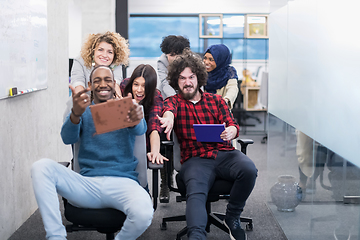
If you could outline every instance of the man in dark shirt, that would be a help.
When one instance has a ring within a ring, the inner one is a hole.
[[[185,51],[182,55],[178,56],[169,67],[168,78],[170,85],[179,93],[166,99],[164,103],[163,116],[159,118],[163,128],[169,140],[173,128],[179,140],[181,151],[181,161],[182,165],[180,175],[186,185],[187,193],[186,219],[189,239],[206,239],[207,212],[205,206],[208,192],[216,178],[222,178],[227,180],[234,181],[226,211],[225,225],[229,228],[231,239],[246,239],[246,235],[240,224],[240,215],[243,210],[246,201],[253,189],[257,175],[257,170],[253,162],[246,155],[232,147],[231,140],[239,136],[239,127],[221,96],[203,92],[200,88],[206,84],[207,72],[201,58],[191,51]],[[221,124],[225,123],[225,129],[220,136],[224,142],[197,142],[193,124]]]

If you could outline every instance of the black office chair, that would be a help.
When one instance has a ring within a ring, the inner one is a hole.
[[[83,231],[87,231],[94,230],[106,234],[106,240],[110,240],[114,239],[115,233],[121,229],[126,218],[126,215],[122,212],[118,210],[110,208],[98,209],[89,209],[79,208],[72,205],[63,197],[64,207],[64,216],[71,224],[66,225],[66,232]],[[152,164],[147,161],[146,152],[145,134],[136,137],[135,143],[134,154],[139,161],[137,171],[142,175],[139,180],[141,185],[146,188],[147,186],[147,178],[146,174],[147,168],[152,169],[153,173],[153,179],[152,194],[154,211],[157,207],[158,187],[158,171],[163,165]],[[76,167],[76,158],[73,158],[72,168]],[[73,151],[75,157],[77,154],[76,146],[73,146]],[[61,163],[67,167],[70,163]]]
[[[208,194],[208,198],[206,204],[206,208],[208,215],[208,220],[206,228],[206,232],[210,232],[210,227],[212,224],[224,231],[229,233],[228,228],[224,225],[223,221],[225,217],[225,214],[211,212],[211,203],[218,201],[221,199],[229,199],[231,189],[233,185],[233,182],[220,179],[216,179],[213,185]],[[168,156],[169,152],[173,154],[174,164],[174,168],[179,171],[180,153],[180,147],[174,134],[172,141],[162,141],[163,150],[165,155]],[[176,202],[186,201],[186,187],[184,183],[180,178],[180,174],[177,174],[176,177],[177,188],[170,185],[170,179],[167,180],[170,190],[181,194],[176,197]],[[178,215],[180,216],[164,217],[160,227],[162,231],[167,229],[167,222],[180,221],[186,221],[186,215]],[[253,140],[249,139],[242,139],[237,141],[241,144],[241,150],[245,155],[248,144],[253,144]],[[253,223],[251,218],[240,217],[240,221],[247,223],[245,229],[250,232],[253,228]],[[187,235],[187,228],[186,226],[177,233],[176,240],[180,240],[182,236]],[[164,167],[167,167],[169,171],[171,170],[169,162],[165,162]],[[173,151],[170,149],[173,148]]]
[[[255,124],[250,124],[246,122],[248,118],[249,119],[253,119],[257,121],[258,123],[262,123],[262,121],[257,117],[252,114],[254,113],[251,113],[245,110],[245,109],[243,106],[243,95],[240,89],[241,89],[241,84],[242,80],[239,80],[238,83],[239,92],[237,97],[234,103],[234,106],[232,110],[233,115],[239,125],[239,126],[254,127],[255,127]]]

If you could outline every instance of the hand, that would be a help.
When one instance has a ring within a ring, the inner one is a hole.
[[[117,84],[115,84],[115,98],[118,99],[122,99],[123,98],[121,92],[120,86]]]
[[[224,131],[222,132],[220,136],[222,140],[226,141],[230,141],[235,138],[235,137],[237,133],[237,128],[234,126],[228,126],[230,127],[226,127]]]
[[[123,97],[116,92],[115,93],[115,98],[118,99],[122,99]]]
[[[89,105],[91,104],[90,99],[90,98],[86,92],[90,91],[90,88],[78,91],[71,85],[69,85],[70,90],[71,88],[72,93],[73,103],[73,107],[72,111],[75,116],[77,117],[81,116]]]
[[[150,152],[148,153],[147,154],[148,160],[152,162],[152,163],[163,164],[164,159],[165,161],[169,161],[169,159],[163,156],[158,152]]]
[[[143,114],[142,107],[137,103],[133,100],[133,105],[131,106],[127,116],[128,120],[128,122],[134,122],[140,120],[144,117]],[[128,96],[132,96],[130,92],[128,95]]]
[[[157,117],[159,120],[161,124],[161,128],[165,128],[164,133],[166,133],[167,138],[168,140],[172,139],[170,137],[171,132],[173,128],[174,120],[170,116],[166,117],[161,117],[157,115]]]

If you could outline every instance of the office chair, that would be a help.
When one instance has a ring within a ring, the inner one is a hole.
[[[262,123],[262,121],[257,117],[245,110],[244,106],[243,105],[243,95],[241,91],[240,92],[241,86],[241,84],[242,80],[238,80],[238,84],[239,92],[237,97],[234,103],[234,106],[232,110],[234,117],[239,125],[239,126],[254,127],[255,127],[255,124],[250,124],[246,123],[246,120],[249,119],[253,119],[257,121],[258,123]]]
[[[211,212],[211,203],[218,201],[221,199],[229,199],[232,186],[233,182],[220,179],[216,179],[212,187],[209,192],[206,204],[206,208],[208,215],[208,222],[206,227],[206,231],[210,233],[210,228],[211,224],[212,224],[229,234],[228,228],[224,225],[223,221],[225,217],[225,214]],[[172,148],[173,155],[174,167],[179,173],[181,167],[180,160],[180,146],[177,139],[175,134],[172,135],[173,141],[162,141],[163,150],[165,151],[165,156],[170,156],[168,155]],[[178,192],[180,195],[176,196],[176,202],[186,201],[186,187],[184,183],[180,178],[180,174],[176,174],[176,178],[177,188],[171,186],[170,181],[170,175],[168,175],[168,184],[170,191]],[[160,226],[161,230],[167,230],[167,222],[180,221],[186,221],[186,215],[178,215],[180,216],[164,217]],[[237,141],[241,144],[241,150],[245,155],[248,144],[253,144],[253,140],[249,139],[241,139]],[[252,218],[241,217],[240,220],[242,222],[246,222],[246,230],[250,232],[253,228]],[[177,233],[176,240],[180,240],[182,236],[186,235],[188,230],[186,226]],[[171,168],[169,163],[165,162],[164,165],[170,172]]]
[[[65,217],[71,224],[66,225],[66,232],[97,230],[96,231],[106,234],[106,240],[110,240],[114,239],[115,233],[121,229],[126,218],[126,215],[122,212],[118,210],[110,208],[98,209],[89,209],[79,208],[72,205],[63,197],[65,211],[64,212]],[[154,211],[157,207],[158,187],[158,169],[162,167],[162,165],[148,163],[146,152],[146,145],[145,134],[136,137],[134,151],[134,156],[138,159],[139,163],[136,170],[139,172],[139,183],[145,188],[147,188],[147,167],[153,170],[153,186],[152,193],[153,197]],[[79,169],[77,160],[78,146],[77,142],[73,147],[73,170],[78,171]],[[64,165],[69,165],[69,163],[61,163]]]

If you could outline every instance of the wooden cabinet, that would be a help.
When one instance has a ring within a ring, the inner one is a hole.
[[[248,111],[266,111],[266,109],[263,109],[255,108],[258,102],[258,96],[260,88],[261,87],[249,87],[245,86],[244,88],[243,86],[244,91],[243,98],[243,105],[245,110]]]

